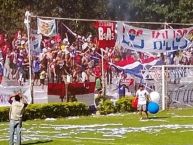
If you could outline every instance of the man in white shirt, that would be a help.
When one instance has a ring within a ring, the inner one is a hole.
[[[174,64],[176,65],[180,65],[181,58],[179,54],[175,54],[177,55],[174,57]]]
[[[25,107],[27,107],[27,102],[21,94],[17,94],[15,95],[10,97],[9,102],[11,105],[9,114],[10,124],[10,140],[9,145],[14,145],[14,134],[16,130],[17,141],[16,142],[17,145],[21,145],[21,132],[22,122],[22,118]]]
[[[84,83],[88,81],[88,76],[86,72],[86,70],[83,70],[81,74],[82,82]]]
[[[136,93],[136,97],[138,98],[138,111],[139,109],[141,119],[143,119],[143,115],[142,112],[144,112],[146,116],[147,119],[148,117],[147,108],[146,110],[147,106],[148,96],[149,94],[147,90],[145,90],[143,85],[139,85],[139,88]]]

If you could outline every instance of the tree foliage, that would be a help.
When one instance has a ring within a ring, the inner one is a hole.
[[[179,22],[188,23],[193,21],[192,17],[193,13],[193,1],[191,0],[124,0],[120,1],[114,0],[109,0],[108,7],[108,14],[115,19],[119,20],[134,21],[140,21],[167,22]]]
[[[23,22],[25,11],[28,10],[35,15],[46,16],[78,18],[107,19],[119,20],[134,21],[140,21],[171,22],[179,22],[188,23],[193,22],[193,17],[192,19],[193,11],[193,0],[48,0],[4,0],[0,0],[0,13],[1,15],[0,20],[1,24],[0,26],[0,30],[8,33],[15,32],[19,28],[24,28]],[[73,29],[84,32],[90,30],[90,23],[82,22],[64,22],[70,24]]]

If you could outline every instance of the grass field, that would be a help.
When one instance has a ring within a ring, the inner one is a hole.
[[[41,120],[27,121],[23,123],[23,129],[22,133],[23,145],[89,145],[189,145],[193,144],[193,109],[177,109],[173,110],[161,112],[153,116],[151,115],[149,120],[139,120],[139,116],[135,113],[121,114],[116,114],[105,116],[74,117],[62,119],[52,120]],[[0,123],[0,145],[8,145],[8,123]]]

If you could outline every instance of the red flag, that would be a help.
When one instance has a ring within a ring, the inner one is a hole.
[[[106,47],[111,48],[109,47],[114,47],[115,45],[115,27],[116,23],[112,22],[98,21],[97,21],[94,26],[94,29],[95,27],[98,31],[98,47],[101,48],[105,49]]]
[[[138,102],[138,98],[136,96],[132,101],[132,108],[137,110]]]

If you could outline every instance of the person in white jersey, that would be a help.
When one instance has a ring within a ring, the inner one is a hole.
[[[11,105],[9,114],[10,126],[10,138],[9,145],[14,145],[14,133],[16,132],[17,139],[16,141],[16,145],[21,145],[21,132],[22,122],[22,118],[25,107],[27,107],[27,102],[25,98],[24,100],[24,96],[23,96],[19,93],[15,95],[10,97],[9,102]]]
[[[149,99],[148,97],[149,95],[148,91],[143,88],[145,87],[141,84],[140,83],[139,88],[136,93],[136,97],[138,98],[138,109],[140,116],[141,119],[143,119],[143,112],[145,113],[147,120],[148,118],[148,113],[146,107],[147,109],[147,103]]]

